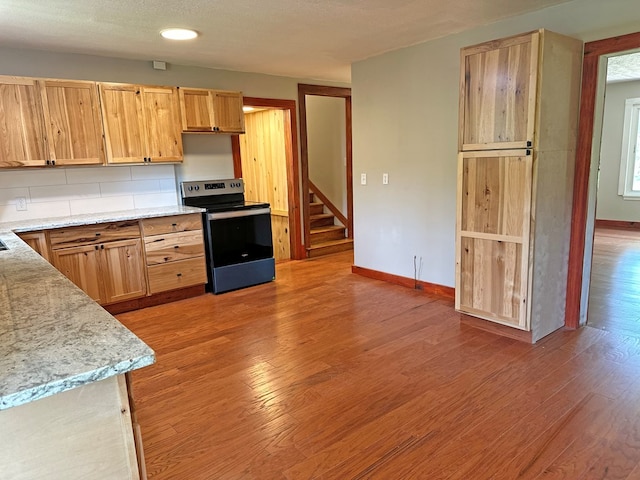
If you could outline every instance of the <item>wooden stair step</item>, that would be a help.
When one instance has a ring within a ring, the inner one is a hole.
[[[310,215],[310,225],[312,228],[327,225],[334,225],[334,215],[330,213],[321,213],[323,214]]]
[[[353,239],[345,238],[346,239],[335,240],[321,243],[307,247],[308,256],[311,258],[344,251],[351,250],[353,249]]]
[[[330,225],[328,226],[321,226],[310,230],[310,241],[311,245],[314,245],[323,242],[334,240],[345,239],[345,233],[346,227],[339,225]]]
[[[320,202],[314,202],[310,203],[310,214],[312,215],[316,215],[324,213],[324,204]]]

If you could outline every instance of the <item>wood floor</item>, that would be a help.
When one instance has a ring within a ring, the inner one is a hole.
[[[586,326],[578,331],[558,331],[533,346],[459,324],[452,302],[350,273],[351,257],[349,252],[307,261],[278,264],[277,282],[218,296],[209,295],[117,316],[157,352],[157,364],[133,373],[133,384],[144,443],[149,477],[154,480],[243,479],[562,479],[640,479],[640,338]]]
[[[593,327],[640,337],[640,231],[608,228],[597,228],[595,232],[591,282],[588,313],[588,324]]]

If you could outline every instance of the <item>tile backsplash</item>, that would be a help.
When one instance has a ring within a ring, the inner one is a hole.
[[[173,163],[163,165],[150,165],[67,168],[53,168],[14,170],[0,170],[0,222],[69,215],[174,205],[179,204],[175,170]]]

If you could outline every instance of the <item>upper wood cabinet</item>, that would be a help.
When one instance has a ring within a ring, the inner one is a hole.
[[[460,104],[456,248],[456,309],[464,313],[530,332],[532,343],[563,325],[570,237],[572,195],[581,73],[582,41],[544,30],[541,30],[462,49]]]
[[[44,166],[48,158],[41,93],[40,87],[35,79],[1,76],[0,84],[0,167]]]
[[[44,112],[50,159],[56,165],[78,165],[103,164],[105,159],[103,133],[97,87],[95,82],[68,81],[62,80],[41,80]]]
[[[123,84],[99,83],[100,94],[107,149],[107,163],[176,162],[183,160],[178,91],[176,87],[158,87]]]
[[[237,134],[244,133],[243,95],[238,91],[226,91],[206,89],[186,88],[179,88],[181,110],[182,130],[186,132],[225,133]]]
[[[0,167],[19,167],[53,165],[71,165],[102,164],[104,160],[104,147],[96,82],[86,82],[9,77],[0,77],[0,121],[3,134],[0,138]]]

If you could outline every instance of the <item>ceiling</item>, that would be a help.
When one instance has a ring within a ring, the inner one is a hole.
[[[607,70],[607,83],[640,80],[640,52],[634,52],[636,53],[625,54],[617,56],[608,57]]]
[[[564,2],[569,0],[234,0],[0,0],[0,46],[8,46],[149,60],[159,60],[171,63],[317,79],[350,81],[350,63],[386,52]],[[157,32],[166,27],[189,27],[201,33],[196,40],[178,43],[161,38]]]

